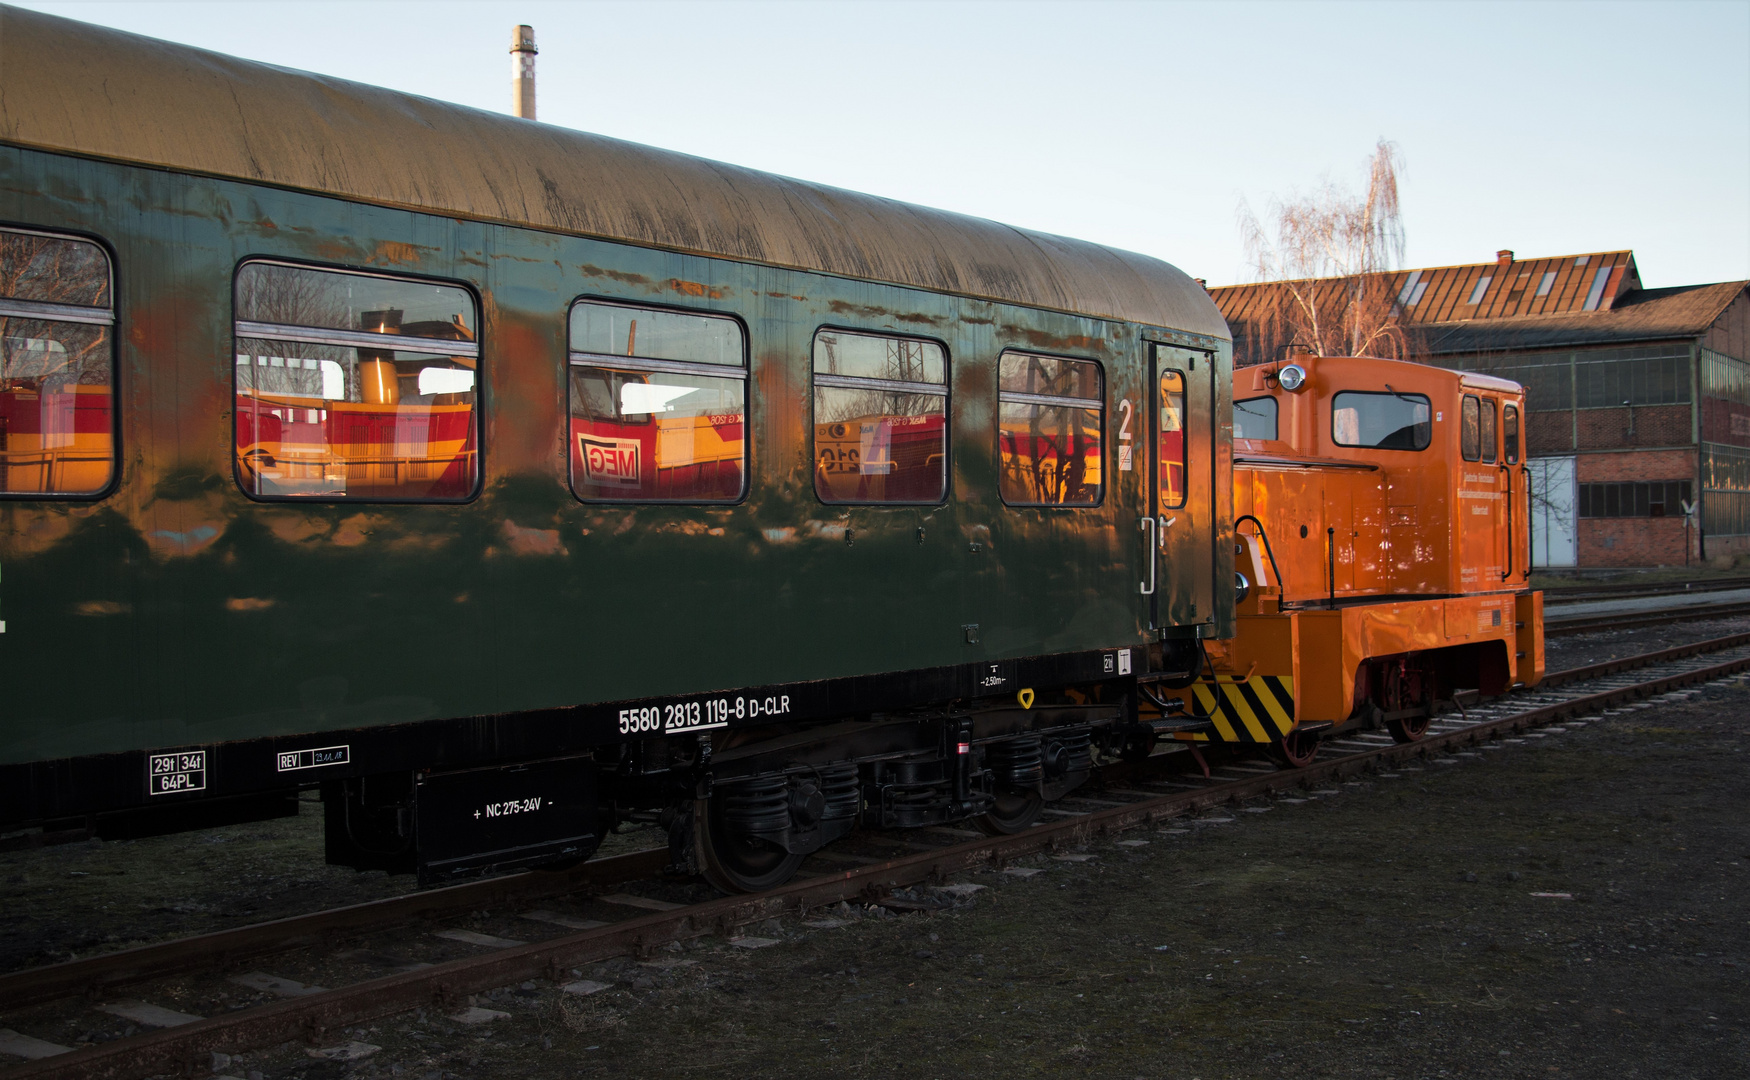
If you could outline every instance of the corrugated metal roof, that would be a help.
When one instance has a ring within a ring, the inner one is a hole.
[[[1608,307],[1617,295],[1640,288],[1640,279],[1630,251],[1592,253],[1522,261],[1499,260],[1495,262],[1399,271],[1381,275],[1397,297],[1406,324],[1423,324],[1465,318],[1495,318],[1523,315],[1564,313]],[[1210,291],[1229,322],[1255,319],[1289,283],[1268,282],[1220,287]],[[1314,279],[1314,290],[1334,289],[1336,284]],[[1592,292],[1602,270],[1604,287],[1594,296]]]
[[[1399,271],[1379,276],[1391,285],[1403,325],[1414,331],[1416,350],[1433,355],[1696,336],[1705,332],[1749,283],[1735,282],[1644,291],[1631,250],[1518,260],[1506,251],[1495,262]],[[1217,288],[1210,291],[1240,341],[1271,346],[1249,328],[1263,323],[1272,306],[1281,303],[1289,283],[1270,282]],[[1333,309],[1343,287],[1339,280],[1310,281],[1314,297],[1328,297]],[[1270,357],[1236,355],[1236,363],[1259,362]]]
[[[1736,299],[1750,287],[1750,280],[1638,291],[1621,298],[1611,310],[1544,316],[1524,316],[1421,326],[1421,339],[1427,351],[1435,355],[1486,352],[1621,342],[1694,338],[1706,332]]]
[[[371,202],[1082,313],[1120,318],[1226,339],[1227,325],[1203,288],[1167,263],[1143,255],[825,186],[360,84],[243,60],[15,8],[0,8],[0,70],[7,73],[0,105],[0,141],[277,185]]]

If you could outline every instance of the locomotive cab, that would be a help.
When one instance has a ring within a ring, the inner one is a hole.
[[[1264,744],[1292,765],[1310,761],[1319,737],[1332,730],[1383,726],[1402,742],[1422,737],[1436,711],[1464,690],[1491,696],[1542,678],[1541,594],[1529,591],[1528,475],[1522,443],[1523,388],[1507,380],[1411,363],[1363,357],[1297,356],[1234,373],[1234,505],[1240,600],[1236,637],[1208,643],[1209,675],[1182,692],[1192,722],[1174,733],[1180,740]]]

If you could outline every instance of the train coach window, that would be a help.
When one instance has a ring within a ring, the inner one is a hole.
[[[108,487],[113,474],[114,444],[112,411],[114,364],[111,332],[114,320],[110,262],[102,248],[88,241],[18,230],[0,230],[0,495],[73,496],[97,494]]]
[[[1481,454],[1481,461],[1494,463],[1497,457],[1497,419],[1495,402],[1491,399],[1482,399],[1481,406],[1479,434]]]
[[[237,479],[251,496],[264,499],[353,499],[407,501],[456,501],[470,498],[477,486],[477,309],[472,294],[464,288],[355,272],[324,270],[260,261],[243,264],[235,281],[236,391],[235,447]]]
[[[1460,429],[1461,457],[1467,461],[1478,461],[1481,457],[1481,407],[1479,399],[1466,394],[1461,401],[1461,425]]]
[[[1093,506],[1100,502],[1102,490],[1103,387],[1101,369],[1097,363],[1006,351],[999,358],[999,416],[1000,494],[1011,505]]]
[[[947,356],[940,344],[922,340],[821,329],[815,336],[813,352],[815,489],[821,501],[831,503],[936,503],[945,497],[947,489]]]
[[[1504,460],[1507,464],[1517,464],[1520,460],[1519,437],[1519,413],[1515,405],[1503,405],[1502,424]]]
[[[1266,396],[1234,402],[1234,426],[1233,437],[1237,439],[1262,440],[1278,440],[1278,402],[1273,396]]]
[[[580,300],[570,315],[570,455],[572,491],[583,501],[735,502],[745,491],[747,448],[745,436],[747,362],[744,330],[733,317]]]
[[[1184,374],[1174,370],[1160,371],[1158,412],[1159,496],[1163,508],[1176,508],[1184,506],[1188,495],[1186,480],[1186,387]]]
[[[1361,448],[1418,451],[1426,449],[1431,443],[1431,404],[1427,396],[1394,392],[1374,392],[1344,391],[1334,395],[1332,405],[1332,438],[1338,445]]]

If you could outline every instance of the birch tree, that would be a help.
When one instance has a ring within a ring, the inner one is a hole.
[[[1392,284],[1392,273],[1402,267],[1405,245],[1397,178],[1403,163],[1395,145],[1381,139],[1368,163],[1366,193],[1359,196],[1327,179],[1313,194],[1271,203],[1266,226],[1243,201],[1238,214],[1248,261],[1256,281],[1275,285],[1262,291],[1259,309],[1250,319],[1251,359],[1259,362],[1279,357],[1289,346],[1303,346],[1317,355],[1363,355],[1402,359],[1414,350]]]

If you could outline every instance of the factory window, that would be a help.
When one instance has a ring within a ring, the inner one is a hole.
[[[1691,500],[1691,480],[1659,482],[1584,483],[1579,485],[1579,516],[1583,518],[1649,517],[1682,516],[1685,512],[1684,505]]]
[[[1257,398],[1235,401],[1234,406],[1234,428],[1233,437],[1237,439],[1266,440],[1278,440],[1278,402],[1272,395]]]
[[[1160,398],[1158,407],[1159,429],[1159,480],[1161,505],[1166,508],[1184,507],[1187,498],[1186,475],[1186,395],[1184,374],[1174,370],[1167,370],[1160,373]]]
[[[1557,275],[1554,271],[1544,272],[1541,278],[1535,295],[1539,297],[1543,297],[1549,295]]]
[[[818,498],[827,503],[936,503],[947,494],[947,355],[942,345],[924,340],[823,329],[815,335],[813,350],[814,483]]]
[[[999,416],[1000,496],[1011,505],[1097,505],[1102,498],[1103,392],[1101,368],[1095,363],[1005,350],[999,358]]]
[[[1502,416],[1502,434],[1504,461],[1510,465],[1520,463],[1519,430],[1519,411],[1513,404],[1503,405]]]
[[[1480,426],[1479,433],[1480,439],[1481,461],[1492,463],[1497,460],[1497,423],[1496,404],[1493,399],[1482,399],[1481,403]]]
[[[109,487],[114,471],[114,361],[111,332],[114,320],[111,266],[105,250],[89,241],[12,229],[0,230],[0,494],[35,497],[96,495]]]
[[[1473,396],[1467,395],[1462,398],[1460,435],[1461,445],[1461,457],[1467,461],[1478,461],[1481,456],[1480,416],[1481,409],[1479,400]]]
[[[1484,296],[1492,279],[1488,274],[1478,280],[1466,302],[1469,306],[1478,304]]]
[[[571,309],[569,329],[569,454],[572,491],[585,501],[630,501],[735,502],[745,493],[748,449],[745,434],[747,365],[744,328],[732,317],[580,300]]]
[[[1427,396],[1415,394],[1344,391],[1335,395],[1332,408],[1333,438],[1338,445],[1362,448],[1419,451],[1427,448],[1431,440],[1431,404]]]
[[[479,473],[477,421],[477,304],[463,286],[257,261],[242,265],[235,280],[235,449],[237,478],[248,494],[261,499],[357,499],[385,501],[460,501],[476,492]]]

